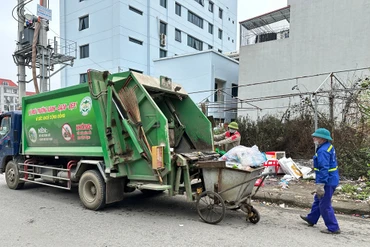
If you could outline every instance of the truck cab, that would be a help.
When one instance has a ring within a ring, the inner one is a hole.
[[[16,156],[19,154],[20,149],[21,127],[22,115],[21,111],[9,111],[11,112],[6,112],[0,115],[0,173],[4,173],[6,164]]]

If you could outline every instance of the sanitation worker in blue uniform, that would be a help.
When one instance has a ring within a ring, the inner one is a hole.
[[[340,229],[331,204],[332,195],[339,183],[339,176],[336,155],[334,147],[330,142],[332,139],[329,131],[324,128],[319,128],[312,134],[314,143],[317,145],[316,153],[313,159],[314,167],[316,178],[316,193],[310,213],[306,216],[299,216],[311,226],[316,225],[321,215],[327,228],[327,229],[321,231],[322,233],[333,234],[340,234]]]

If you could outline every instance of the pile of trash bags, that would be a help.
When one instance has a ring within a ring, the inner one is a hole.
[[[221,157],[220,156],[219,161],[224,161],[226,162],[226,166],[229,167],[238,169],[247,170],[252,167],[253,168],[263,166],[263,164],[267,159],[265,154],[259,151],[258,147],[255,145],[252,147],[246,147],[242,145],[240,145],[233,148],[227,152]]]

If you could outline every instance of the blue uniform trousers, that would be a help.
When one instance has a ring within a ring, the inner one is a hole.
[[[324,222],[327,227],[329,231],[334,232],[340,229],[331,204],[331,199],[336,187],[337,186],[333,186],[325,185],[324,190],[325,188],[325,193],[323,197],[319,199],[316,194],[315,196],[313,204],[311,210],[311,211],[307,216],[307,220],[311,223],[316,225],[320,217],[320,214],[323,218]]]

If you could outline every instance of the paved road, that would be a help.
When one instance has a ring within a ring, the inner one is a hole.
[[[299,219],[298,215],[306,212],[301,209],[286,209],[271,206],[255,205],[261,215],[261,221],[255,225],[245,221],[243,214],[239,211],[228,211],[224,220],[217,225],[211,225],[201,222],[198,218],[194,204],[186,201],[184,197],[180,196],[169,198],[165,194],[154,197],[148,197],[138,192],[128,194],[125,200],[98,212],[86,210],[80,204],[76,188],[71,192],[37,185],[27,184],[24,189],[17,191],[8,189],[4,180],[4,176],[0,174],[0,246],[112,246],[209,246],[213,245],[222,246],[315,246],[335,247],[342,246],[369,246],[368,237],[370,233],[370,224],[369,220],[340,215],[338,217],[343,233],[335,236],[322,234],[318,230],[326,228],[321,220],[317,227],[308,227]]]

